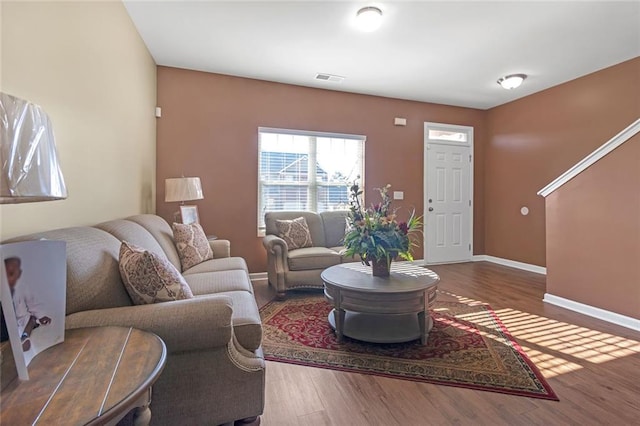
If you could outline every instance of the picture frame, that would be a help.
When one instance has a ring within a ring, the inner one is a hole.
[[[2,306],[2,323],[7,332],[0,340],[9,339],[10,345],[18,375],[21,380],[28,380],[27,366],[37,354],[58,343],[64,341],[66,293],[66,245],[65,241],[39,240],[4,244],[0,245],[0,302]]]
[[[181,222],[185,224],[199,223],[199,216],[197,206],[193,205],[194,206],[180,206],[180,210]]]

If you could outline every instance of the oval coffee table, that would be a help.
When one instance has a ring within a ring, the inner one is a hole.
[[[338,341],[342,341],[343,335],[359,340],[377,343],[396,343],[420,339],[422,344],[426,343],[428,334],[433,325],[428,310],[435,302],[437,285],[440,279],[438,275],[429,269],[414,265],[410,262],[392,262],[390,277],[374,277],[371,272],[371,268],[359,263],[349,263],[333,266],[324,270],[321,274],[324,285],[325,298],[334,306],[328,317],[330,325],[335,329]]]

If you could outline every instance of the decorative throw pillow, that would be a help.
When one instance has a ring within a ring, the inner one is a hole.
[[[166,258],[123,241],[120,248],[119,257],[119,270],[127,291],[135,305],[156,303],[193,298],[191,290],[181,274]]]
[[[213,252],[203,229],[200,224],[196,223],[187,224],[173,223],[174,239],[181,262],[183,272],[184,271],[200,263],[213,258]]]
[[[313,245],[308,225],[304,217],[300,217],[292,220],[276,220],[275,224],[280,237],[286,242],[288,249],[295,249],[299,248],[312,247]]]

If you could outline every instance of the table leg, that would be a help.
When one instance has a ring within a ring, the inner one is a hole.
[[[142,403],[142,405],[136,408],[133,418],[133,422],[134,426],[147,426],[150,424],[151,416],[151,411],[149,407],[151,400],[151,388],[149,388],[147,396]]]
[[[345,316],[345,312],[344,310],[339,308],[335,308],[334,311],[334,318],[336,327],[335,330],[338,342],[342,342],[343,338],[344,322]]]
[[[427,341],[428,329],[426,322],[429,318],[428,314],[427,316],[425,312],[426,311],[422,311],[418,313],[418,320],[420,332],[421,344],[425,345]]]

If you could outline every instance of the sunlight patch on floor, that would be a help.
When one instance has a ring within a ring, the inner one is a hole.
[[[583,368],[581,365],[563,358],[547,353],[541,352],[538,350],[522,345],[523,350],[536,367],[541,371],[545,378],[549,378],[579,370]]]
[[[525,341],[529,344],[540,346],[579,359],[594,363],[600,363],[614,360],[617,358],[636,354],[640,354],[640,342],[632,339],[625,338],[575,325],[553,320],[535,315],[525,313],[527,322],[519,321],[518,325],[512,324],[507,316],[516,314],[520,320],[522,312],[507,308],[495,311],[510,331],[520,339]]]
[[[583,362],[598,364],[614,360],[623,357],[640,354],[640,341],[622,337],[599,331],[508,308],[495,310],[498,317],[514,337],[520,342],[523,349],[536,366],[540,369],[547,378],[577,370],[583,368]],[[477,314],[460,315],[459,318],[472,322],[480,327],[484,326],[489,327],[493,321]],[[457,299],[460,303],[475,304],[481,304],[482,302],[448,292],[440,292]],[[481,331],[482,335],[492,339],[492,336]]]

